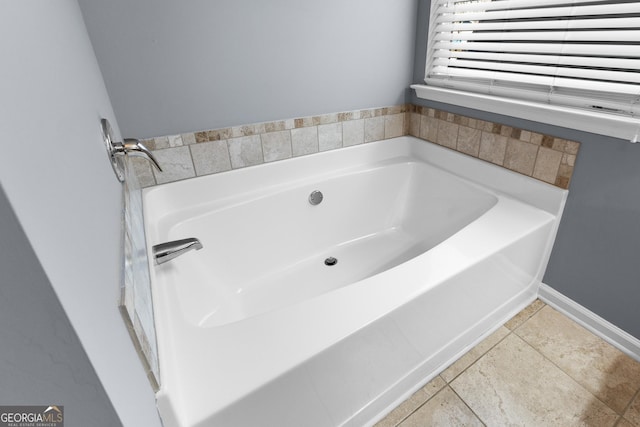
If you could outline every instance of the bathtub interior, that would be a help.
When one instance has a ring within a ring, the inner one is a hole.
[[[535,289],[522,284],[531,282],[531,276],[522,272],[535,270],[535,266],[520,265],[514,269],[512,254],[516,252],[544,251],[544,235],[550,231],[546,226],[521,241],[500,251],[498,255],[475,264],[448,279],[446,286],[437,286],[390,312],[308,359],[304,363],[284,372],[227,406],[203,419],[199,426],[242,426],[269,425],[318,427],[337,426],[352,427],[371,426],[400,404],[455,360],[484,339],[504,322],[535,298]],[[335,316],[348,315],[344,312],[336,311]]]
[[[176,289],[179,303],[186,319],[194,325],[205,327],[222,325],[305,300],[367,278],[410,260],[440,243],[479,217],[497,203],[497,196],[478,186],[421,162],[402,157],[349,171],[334,178],[310,179],[287,188],[266,188],[259,196],[252,192],[234,195],[226,200],[216,200],[208,210],[198,206],[200,214],[195,215],[187,209],[181,212],[174,212],[174,223],[167,228],[166,240],[173,240],[195,236],[204,244],[203,250],[189,254],[157,268],[159,273],[168,275],[183,284]],[[312,191],[321,191],[324,197],[321,203],[312,206],[307,199]],[[326,265],[325,260],[330,257],[338,261],[333,265]],[[175,222],[176,217],[186,218]]]
[[[299,299],[251,312],[240,299],[235,303],[245,311],[214,319],[215,302],[205,292],[221,287],[197,280],[210,259],[197,263],[204,251],[193,252],[162,266],[151,266],[161,369],[161,387],[155,398],[165,426],[266,425],[353,426],[370,425],[535,298],[568,192],[409,136],[288,161],[246,169],[145,190],[145,223],[148,245],[182,237],[205,224],[216,229],[210,236],[200,235],[206,248],[215,246],[222,236],[235,244],[240,263],[225,273],[231,280],[265,274],[271,263],[253,271],[247,259],[259,262],[262,256],[290,256],[303,261],[333,255],[343,241],[338,234],[345,204],[350,204],[358,232],[345,241],[365,241],[375,233],[420,236],[404,242],[395,261],[376,262],[377,268],[359,272],[361,279]],[[288,246],[307,231],[310,220],[318,225],[313,241],[319,246]],[[277,243],[274,247],[243,247],[240,235],[252,242],[254,234]],[[326,193],[322,204],[310,207],[306,199],[313,189]],[[237,223],[246,222],[246,227],[229,227],[220,218]],[[350,184],[331,180],[337,176],[350,175]],[[342,254],[336,266],[352,264]],[[299,275],[290,274],[292,287],[300,282]],[[424,197],[424,179],[430,182],[428,197]],[[262,218],[279,225],[272,230]],[[317,268],[328,274],[333,270],[322,265]],[[255,182],[261,182],[261,191],[255,191]],[[288,294],[290,287],[273,293]],[[285,213],[275,208],[290,206]],[[238,291],[237,283],[227,289]]]

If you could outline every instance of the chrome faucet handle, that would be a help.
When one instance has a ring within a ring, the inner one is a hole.
[[[125,138],[123,143],[115,143],[117,144],[121,144],[123,153],[128,155],[141,157],[145,158],[151,162],[155,166],[158,171],[162,172],[162,169],[159,164],[157,160],[149,149],[148,149],[137,139],[129,138]]]
[[[154,155],[138,139],[124,139],[124,142],[118,142],[114,141],[112,129],[108,120],[103,117],[101,123],[103,138],[112,167],[119,181],[124,183],[124,174],[122,162],[117,162],[117,157],[126,155],[143,157],[154,165],[160,173],[163,171]]]

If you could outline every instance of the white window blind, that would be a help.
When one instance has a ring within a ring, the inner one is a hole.
[[[556,0],[432,0],[429,40],[425,81],[427,85],[563,106],[631,117],[640,117],[640,1]]]

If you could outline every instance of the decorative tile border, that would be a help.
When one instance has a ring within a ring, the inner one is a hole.
[[[154,154],[163,168],[163,172],[153,171],[147,162],[138,158],[132,158],[140,184],[144,187],[286,159],[359,144],[402,136],[408,134],[408,104],[389,107],[343,112],[217,129],[186,134],[158,137],[142,141]]]
[[[148,162],[141,159],[132,159],[141,186],[145,187],[245,167],[406,135],[412,135],[566,189],[569,185],[579,147],[579,143],[433,109],[412,105],[401,105],[388,107],[328,114],[195,132],[186,134],[159,137],[142,141],[158,159],[163,168],[163,173],[152,170]]]
[[[409,134],[455,150],[557,186],[564,189],[568,189],[580,143],[495,123],[479,120],[434,109],[411,105],[408,109],[410,116]]]

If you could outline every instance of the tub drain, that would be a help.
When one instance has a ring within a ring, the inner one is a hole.
[[[328,266],[334,266],[339,261],[335,258],[333,257],[329,257],[325,259],[324,264]]]

